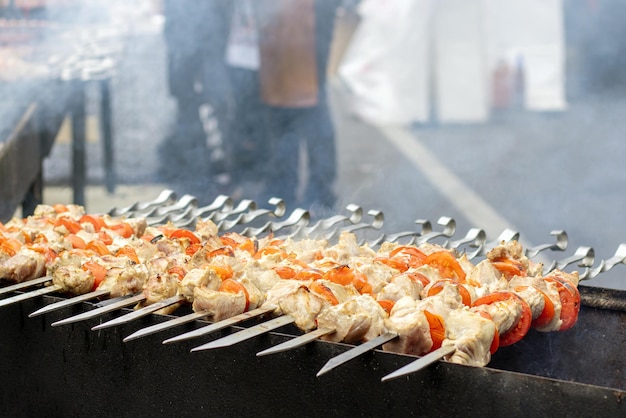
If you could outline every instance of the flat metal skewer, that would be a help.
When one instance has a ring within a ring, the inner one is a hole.
[[[188,332],[165,340],[162,342],[164,344],[191,339],[217,331],[232,325],[235,325],[246,320],[274,311],[277,308],[274,306],[267,307],[263,307],[252,310],[215,323]]]
[[[123,342],[127,342],[136,339],[149,335],[171,328],[191,322],[195,320],[200,319],[212,315],[212,312],[193,312],[193,313],[170,320],[141,329],[128,336],[123,339]]]
[[[300,347],[309,343],[325,335],[331,334],[335,332],[336,330],[332,328],[320,328],[297,337],[257,353],[256,356],[263,356],[273,354],[290,350]]]
[[[12,285],[7,286],[0,289],[0,295],[23,289],[48,282],[48,281],[52,281],[52,277],[45,276],[40,278],[19,283]]]
[[[134,296],[127,297],[119,301],[105,305],[95,309],[52,323],[51,326],[56,326],[69,324],[94,318],[101,315],[138,303],[145,300],[145,295],[141,293]]]
[[[383,377],[380,382],[383,382],[401,377],[418,371],[437,361],[456,350],[455,346],[444,346],[422,357]]]
[[[359,345],[335,357],[331,358],[317,374],[318,377],[343,364],[387,342],[397,338],[397,334],[392,332],[388,332],[369,341]]]
[[[32,291],[7,298],[0,300],[0,307],[8,306],[9,305],[33,298],[51,293],[57,292],[64,289],[60,286],[56,285],[51,285]]]
[[[288,315],[283,315],[266,322],[257,325],[227,336],[194,348],[190,351],[193,352],[207,350],[211,349],[231,346],[238,343],[268,332],[272,330],[295,322],[295,318]]]
[[[186,299],[181,295],[176,295],[174,296],[146,306],[124,315],[93,327],[92,330],[98,330],[124,324],[148,315],[158,310],[182,301]]]
[[[98,290],[91,292],[54,303],[45,306],[36,311],[35,311],[28,315],[30,318],[40,315],[57,310],[80,303],[86,301],[100,297],[107,296],[110,294],[110,290]]]

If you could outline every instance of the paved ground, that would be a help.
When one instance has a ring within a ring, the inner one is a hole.
[[[351,116],[345,101],[345,92],[335,86],[331,95],[338,136],[339,177],[336,186],[339,199],[334,211],[341,212],[348,203],[356,203],[367,209],[379,209],[385,213],[385,229],[391,232],[416,229],[415,220],[428,219],[435,223],[440,216],[451,216],[457,221],[459,238],[472,226],[484,228],[492,239],[505,227],[518,230],[525,242],[535,245],[553,241],[549,231],[564,230],[569,234],[570,246],[564,254],[548,254],[559,259],[571,255],[578,246],[592,246],[600,260],[611,257],[620,243],[626,242],[626,224],[623,220],[626,204],[624,192],[626,143],[620,135],[626,127],[624,103],[618,98],[605,97],[573,102],[566,113],[555,115],[521,113],[497,116],[489,124],[472,126],[425,126],[408,129],[376,128],[365,124]],[[159,173],[168,162],[159,157],[159,148],[169,133],[174,106],[166,92],[163,42],[158,33],[146,33],[131,40],[114,87],[116,169],[120,185],[114,194],[108,195],[102,186],[103,175],[100,147],[97,137],[89,142],[89,180],[92,185],[87,192],[87,209],[98,211],[156,197],[162,188],[171,188],[181,195],[189,192],[207,201],[218,192],[226,192],[237,198],[253,197],[256,184],[222,185],[213,177],[200,178],[189,167],[203,166],[201,162],[180,166],[194,181],[164,182]],[[49,185],[45,191],[46,202],[70,201],[69,178],[70,151],[68,143],[59,140],[45,166],[45,175]],[[587,284],[626,289],[626,267],[621,265]]]

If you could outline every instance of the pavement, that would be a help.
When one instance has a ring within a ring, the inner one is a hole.
[[[559,260],[571,256],[578,247],[594,247],[597,262],[611,258],[620,244],[626,241],[626,196],[624,192],[626,145],[621,133],[626,130],[625,104],[619,95],[590,96],[571,101],[568,111],[556,114],[517,112],[495,115],[489,123],[477,125],[436,125],[401,127],[376,127],[363,122],[350,112],[349,95],[338,83],[332,83],[330,96],[337,133],[338,176],[335,189],[339,198],[332,212],[342,212],[350,202],[368,209],[381,210],[385,216],[385,231],[396,232],[420,228],[415,221],[427,219],[436,227],[441,216],[454,217],[458,231],[454,238],[461,238],[472,227],[484,228],[491,240],[506,228],[517,230],[526,245],[536,245],[556,242],[551,231],[564,230],[568,233],[569,247],[565,252],[545,252],[546,258]],[[171,129],[175,107],[166,90],[164,43],[157,31],[131,38],[113,88],[115,159],[118,184],[114,193],[107,193],[103,184],[104,175],[97,129],[93,128],[88,145],[88,187],[86,193],[87,210],[98,212],[153,199],[165,188],[199,197],[200,203],[209,202],[216,193],[226,193],[237,200],[254,196],[259,183],[230,184],[222,178],[202,177],[188,168],[202,166],[202,161],[176,167],[195,181],[171,181],[158,174],[166,163],[158,151]],[[44,166],[45,187],[43,200],[47,203],[70,203],[73,195],[69,185],[70,143],[58,140]],[[626,290],[625,266],[619,265],[584,284]]]

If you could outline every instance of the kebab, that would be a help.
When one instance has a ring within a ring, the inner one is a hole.
[[[362,298],[363,300],[367,300],[367,298]],[[342,270],[345,270],[345,268],[342,268]],[[457,278],[458,278],[458,277],[457,276]],[[383,282],[384,282],[384,281],[383,280]],[[460,287],[459,286],[459,288],[460,288]]]

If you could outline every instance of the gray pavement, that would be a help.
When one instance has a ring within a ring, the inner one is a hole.
[[[626,225],[623,221],[626,198],[622,189],[626,176],[623,166],[626,144],[620,136],[626,126],[623,116],[625,108],[622,99],[605,97],[571,102],[569,111],[559,114],[513,113],[496,117],[485,125],[426,126],[398,129],[372,127],[352,116],[346,103],[346,92],[334,84],[331,97],[337,132],[338,161],[337,202],[333,212],[340,212],[351,202],[366,208],[382,210],[385,215],[385,230],[392,232],[419,228],[414,221],[428,218],[434,225],[441,216],[450,216],[457,221],[458,238],[472,227],[485,228],[492,240],[504,226],[519,231],[524,241],[535,245],[553,241],[551,230],[566,230],[571,244],[565,253],[551,253],[546,256],[559,259],[571,255],[578,246],[593,246],[598,260],[611,257],[620,243],[626,242]],[[163,181],[158,174],[163,165],[157,151],[171,128],[175,108],[166,91],[163,40],[157,32],[132,37],[114,86],[115,156],[119,186],[113,195],[104,190],[100,145],[97,139],[88,142],[89,150],[87,204],[88,210],[101,211],[156,197],[162,188],[171,188],[181,195],[190,192],[206,202],[222,191],[237,199],[255,197],[258,183],[227,184],[216,178],[190,174],[201,180],[191,183]],[[59,140],[45,164],[44,173],[47,183],[43,198],[50,203],[71,201],[69,182],[70,144]],[[585,284],[626,289],[626,266],[620,266]],[[189,168],[182,164],[178,169],[183,171]]]

